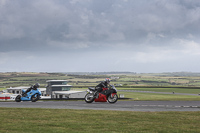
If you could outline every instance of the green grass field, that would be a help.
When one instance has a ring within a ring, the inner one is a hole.
[[[128,98],[132,98],[134,100],[140,100],[157,101],[200,101],[200,97],[199,92],[200,94],[200,89],[195,89],[177,88],[120,88],[118,89],[125,90],[131,90],[146,91],[163,92],[168,92],[172,94],[163,94],[151,93],[133,92],[129,92],[121,91],[117,93],[122,94],[123,94]],[[197,94],[195,95],[176,95],[176,93],[180,93]],[[174,92],[175,94],[172,93]]]
[[[130,88],[126,87],[128,88],[122,87],[117,87],[119,88],[115,87],[119,90],[134,90],[143,91],[147,91],[162,92],[170,92],[181,93],[196,94],[200,94],[200,89],[185,88],[172,88],[174,87],[170,88],[164,88],[166,87],[160,88],[147,88],[149,87],[144,88],[140,87],[142,88]]]
[[[200,101],[200,96],[198,95],[194,96],[186,95],[181,95],[167,94],[163,94],[147,93],[131,92],[119,92],[119,94],[125,94],[123,95],[127,98],[132,98],[129,100],[140,101]]]
[[[107,111],[85,110],[77,110],[55,109],[41,109],[19,108],[0,108],[0,133],[33,133],[37,132],[42,133],[68,133],[66,132],[75,133],[98,133],[103,132],[108,133],[112,132],[131,133],[199,133],[200,131],[199,125],[200,117],[200,112],[140,112],[118,111]]]

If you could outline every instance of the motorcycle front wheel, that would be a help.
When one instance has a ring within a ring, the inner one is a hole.
[[[85,102],[88,103],[92,103],[94,100],[95,99],[94,94],[90,93],[87,93],[85,96]]]
[[[111,103],[116,103],[118,99],[118,98],[117,94],[112,95],[111,93],[108,97],[108,102]]]
[[[38,98],[41,97],[37,94],[34,94],[31,98],[32,103],[33,102],[35,102],[40,99]]]
[[[16,102],[21,102],[21,95],[17,95],[15,99]]]

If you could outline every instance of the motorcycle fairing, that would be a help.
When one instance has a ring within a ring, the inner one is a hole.
[[[95,102],[107,102],[107,96],[103,94],[99,93],[99,95],[98,99],[95,99]]]
[[[107,88],[103,88],[103,91],[99,93],[99,95],[97,99],[95,99],[95,102],[107,102],[107,97],[111,94],[112,90],[110,90]]]
[[[41,95],[41,92],[37,90],[32,90],[26,94],[28,95],[24,97],[21,97],[21,100],[24,101],[30,101],[32,96],[32,95],[37,94]],[[21,91],[26,92],[24,90]]]

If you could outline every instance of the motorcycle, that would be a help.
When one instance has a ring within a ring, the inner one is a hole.
[[[118,99],[117,91],[114,85],[110,85],[110,87],[108,88],[103,88],[103,91],[101,92],[97,95],[94,94],[97,94],[96,89],[91,87],[88,87],[88,91],[87,89],[88,93],[85,96],[85,102],[88,103],[92,103],[93,101],[98,102],[103,102],[116,103]]]
[[[35,102],[38,100],[39,100],[39,99],[41,95],[41,93],[39,89],[35,90],[32,89],[32,90],[25,95],[26,96],[23,95],[17,95],[15,99],[16,102],[26,101],[30,101]],[[22,90],[22,94],[26,91],[24,90]]]

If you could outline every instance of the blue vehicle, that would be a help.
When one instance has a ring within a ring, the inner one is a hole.
[[[26,101],[30,101],[35,102],[38,100],[39,100],[39,99],[41,95],[41,93],[39,89],[35,89],[34,91],[33,89],[28,92],[27,93],[24,97],[24,95],[18,95],[15,99],[16,102]],[[22,94],[25,93],[25,90],[22,90]]]

